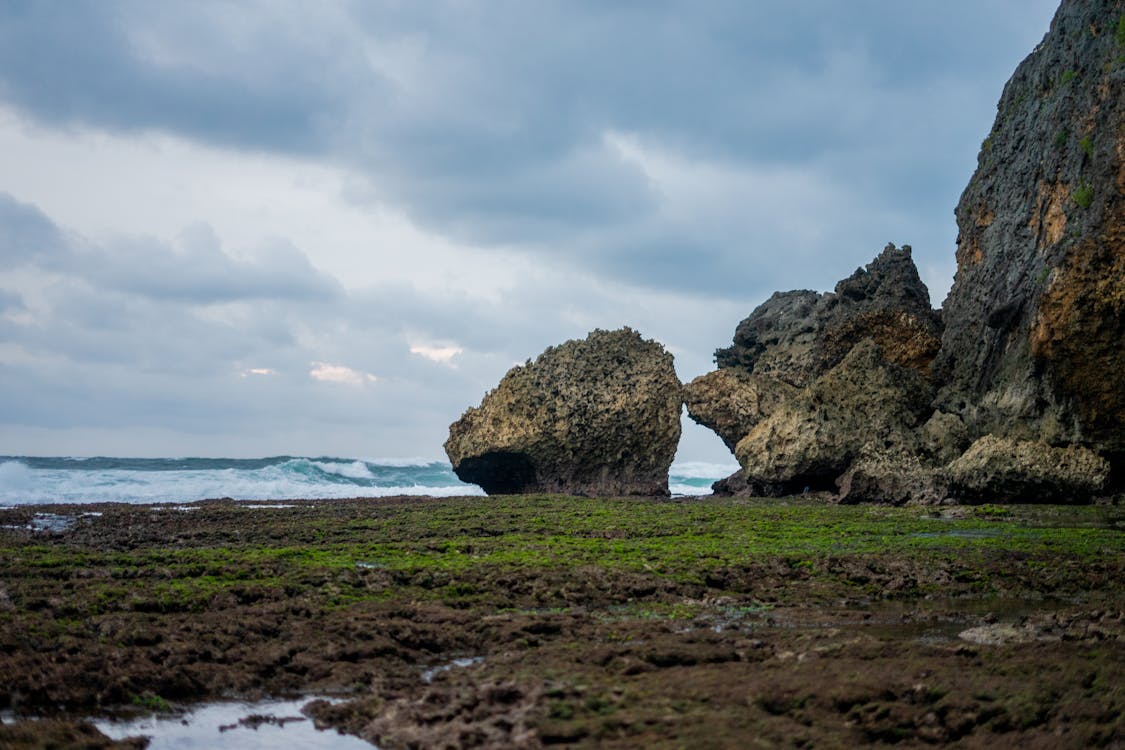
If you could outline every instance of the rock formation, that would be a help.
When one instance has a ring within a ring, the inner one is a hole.
[[[715,431],[732,452],[739,441],[757,424],[800,390],[784,381],[761,375],[753,375],[734,368],[723,368],[696,378],[684,387],[684,399],[690,417],[698,423]]]
[[[917,452],[917,440],[914,431],[929,414],[931,391],[925,378],[914,370],[888,361],[879,345],[868,337],[852,349],[840,363],[779,407],[750,431],[737,445],[735,454],[749,482],[781,494],[810,488],[816,490],[834,488],[834,482],[865,449],[881,452]]]
[[[956,209],[959,233],[955,282],[940,316],[933,311],[909,255],[890,246],[869,267],[840,282],[832,294],[799,291],[776,294],[738,325],[732,346],[715,352],[719,372],[736,371],[739,377],[712,373],[687,387],[692,418],[715,429],[729,446],[735,432],[749,428],[734,450],[744,471],[714,486],[717,492],[776,493],[836,484],[840,501],[939,502],[946,498],[974,501],[1080,501],[1097,492],[1125,488],[1125,389],[1117,378],[1125,368],[1125,7],[1123,0],[1064,0],[1045,39],[1017,70],[1003,92],[994,127],[982,146],[977,168]],[[799,389],[779,402],[742,397],[749,378],[783,381]]]
[[[712,488],[720,494],[781,494],[798,490],[834,488],[834,481],[866,447],[883,451],[917,452],[920,439],[912,433],[929,415],[931,364],[940,344],[941,324],[911,257],[911,248],[889,245],[867,266],[838,283],[832,294],[798,291],[775,294],[738,325],[732,346],[715,352],[719,370],[694,380],[684,390],[689,416],[716,431],[734,452],[744,470]]]
[[[852,347],[865,338],[874,338],[888,360],[927,374],[940,345],[941,327],[939,316],[930,306],[929,294],[913,263],[910,245],[898,250],[892,243],[865,268],[838,283],[833,293],[821,294],[806,290],[776,293],[737,326],[732,346],[715,352],[717,366],[775,378],[802,388],[843,360]]]
[[[956,209],[959,231],[956,278],[944,308],[945,330],[935,370],[943,386],[939,403],[946,411],[960,413],[973,436],[989,434],[1056,445],[1079,444],[1106,453],[1120,466],[1125,449],[1125,389],[1118,378],[1125,366],[1125,24],[1125,5],[1119,0],[1064,0],[1043,42],[1021,64],[1003,91],[993,129],[982,145],[976,170]]]
[[[673,359],[660,344],[642,339],[638,333],[628,328],[615,331],[593,331],[585,340],[573,340],[546,350],[534,362],[512,368],[477,408],[471,408],[451,427],[445,450],[459,479],[480,485],[487,493],[552,492],[606,496],[668,494],[668,472],[680,438],[681,386],[673,367]]]
[[[1018,68],[1004,90],[993,129],[982,145],[976,170],[955,209],[959,230],[956,279],[942,312],[933,311],[908,247],[887,246],[880,255],[825,294],[804,290],[776,293],[738,324],[731,346],[715,351],[718,370],[696,379],[682,390],[691,418],[715,431],[738,458],[742,471],[714,486],[717,493],[774,494],[837,488],[840,502],[1080,501],[1100,492],[1125,490],[1125,285],[1125,0],[1063,0],[1045,39]],[[676,448],[680,392],[664,349],[628,331],[592,334],[586,342],[571,342],[508,374],[499,388],[453,426],[446,447],[458,475],[495,493],[537,489],[608,494],[667,492],[667,470]]]

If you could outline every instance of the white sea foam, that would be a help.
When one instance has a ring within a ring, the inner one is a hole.
[[[361,459],[364,463],[381,467],[396,468],[427,467],[437,464],[441,464],[446,462],[440,460],[417,457],[399,458],[375,457],[377,458],[367,458]]]
[[[702,486],[685,484],[669,483],[669,492],[674,496],[699,496],[713,494],[710,485]]]
[[[60,468],[34,468],[18,461],[7,461],[0,465],[0,506],[36,504],[113,502],[136,503],[182,503],[211,498],[229,497],[241,500],[332,499],[402,495],[454,496],[483,494],[479,487],[460,483],[449,467],[436,464],[383,468],[348,459],[333,460],[288,459],[279,462],[251,468],[232,466],[209,468],[169,468],[162,461],[160,469],[97,467],[89,463]]]
[[[707,479],[713,481],[726,477],[739,469],[739,465],[733,461],[728,463],[715,463],[696,461],[686,461],[672,464],[669,472],[671,476],[686,479]]]
[[[0,506],[35,504],[113,502],[136,503],[186,503],[209,498],[229,497],[240,500],[334,499],[402,495],[458,496],[483,494],[479,487],[459,482],[448,463],[415,459],[373,459],[284,457],[275,459],[240,461],[229,459],[91,459],[83,462],[64,459],[12,458],[0,462]],[[736,465],[700,462],[674,463],[670,473],[670,490],[677,495],[709,495],[711,483],[734,472]]]
[[[32,485],[31,469],[24,464],[18,461],[6,461],[0,464],[0,491],[24,489],[31,487]]]
[[[313,461],[312,465],[325,472],[353,479],[376,479],[371,471],[365,463],[361,461],[356,461],[349,463],[326,462],[320,461]]]

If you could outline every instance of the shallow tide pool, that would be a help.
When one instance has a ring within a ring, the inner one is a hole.
[[[112,740],[141,735],[151,738],[148,750],[263,750],[281,747],[297,747],[315,750],[371,750],[373,746],[356,737],[339,733],[334,730],[318,730],[311,719],[301,714],[301,708],[314,698],[304,698],[296,700],[270,700],[252,703],[232,702],[205,704],[182,714],[170,715],[153,715],[128,721],[95,720],[95,726]]]

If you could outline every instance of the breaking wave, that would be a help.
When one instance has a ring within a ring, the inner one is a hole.
[[[256,459],[61,457],[0,457],[0,505],[115,502],[130,503],[186,502],[223,497],[245,500],[328,499],[406,495],[452,496],[484,494],[477,486],[460,482],[447,462],[416,459],[382,459],[360,460],[350,458],[282,456]],[[669,488],[674,495],[709,495],[711,483],[735,470],[733,465],[687,462],[671,466]]]

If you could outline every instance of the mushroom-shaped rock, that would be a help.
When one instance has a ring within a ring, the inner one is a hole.
[[[1073,445],[1060,448],[1033,441],[1021,441],[987,434],[978,440],[961,456],[949,464],[944,471],[955,498],[973,502],[1083,502],[1105,487],[1110,473],[1109,463],[1089,449]]]
[[[674,369],[672,356],[657,342],[643,339],[636,331],[626,328],[614,331],[595,330],[584,340],[573,340],[546,350],[534,361],[511,369],[477,408],[471,408],[452,426],[444,447],[459,479],[481,486],[489,494],[552,492],[597,496],[668,495],[668,472],[680,438],[681,386]]]

